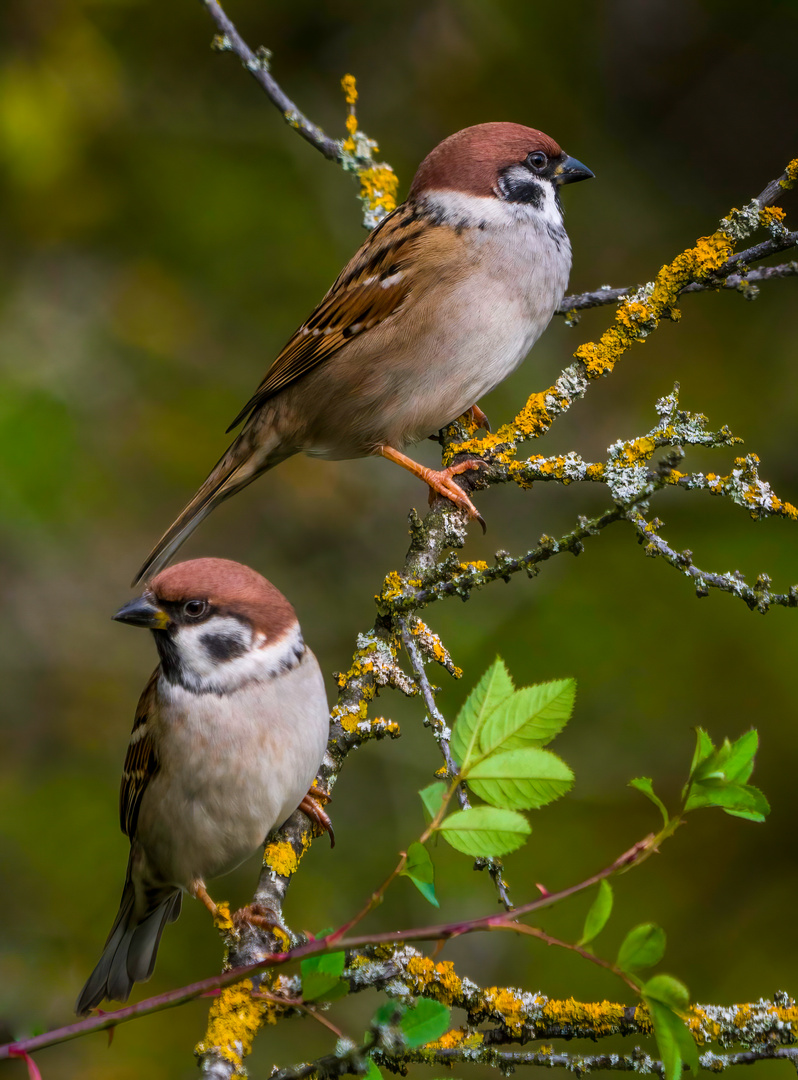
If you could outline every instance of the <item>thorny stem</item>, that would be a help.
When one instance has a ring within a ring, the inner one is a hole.
[[[371,945],[392,944],[415,941],[444,941],[477,932],[507,929],[514,920],[547,907],[587,889],[604,879],[627,869],[645,857],[655,837],[651,834],[622,854],[612,864],[581,882],[517,907],[512,913],[506,912],[463,921],[397,931],[340,938],[336,932],[286,951],[270,953],[257,963],[231,969],[225,972],[112,1012],[106,1012],[42,1034],[0,1046],[0,1060],[25,1052],[30,1053],[94,1032],[113,1028],[122,1023],[184,1004],[208,993],[231,985],[261,972],[312,956],[340,950],[357,950]]]

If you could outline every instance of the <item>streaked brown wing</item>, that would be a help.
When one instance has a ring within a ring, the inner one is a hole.
[[[132,731],[126,754],[120,790],[120,822],[122,831],[132,839],[134,835],[142,797],[149,781],[159,768],[153,741],[150,721],[155,708],[157,679],[160,673],[160,666],[153,673],[138,702]]]
[[[426,227],[414,208],[403,203],[373,231],[306,322],[296,332],[273,363],[256,392],[229,427],[228,433],[271,396],[329,357],[354,336],[368,331],[399,309],[412,287],[412,275],[407,268],[414,244]]]

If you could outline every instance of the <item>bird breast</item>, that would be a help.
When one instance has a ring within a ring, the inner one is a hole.
[[[554,197],[541,208],[471,197],[460,207],[456,193],[438,193],[448,213],[420,239],[412,284],[403,306],[378,325],[354,339],[297,384],[294,392],[302,398],[293,404],[286,391],[285,407],[308,420],[302,450],[330,458],[365,456],[383,444],[399,448],[424,439],[458,417],[516,369],[547,326],[566,290],[572,253]]]
[[[296,665],[261,681],[253,678],[239,689],[223,693],[195,693],[182,686],[160,680],[157,740],[159,768],[144,794],[135,839],[149,866],[151,878],[186,888],[196,879],[204,880],[229,872],[254,852],[274,827],[282,824],[296,808],[314,780],[326,749],[330,716],[322,676],[313,653],[306,649]]]

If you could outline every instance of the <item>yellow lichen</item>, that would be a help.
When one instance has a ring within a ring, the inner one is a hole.
[[[397,204],[398,178],[391,167],[384,163],[379,163],[358,171],[358,175],[360,182],[360,197],[370,211],[381,211],[386,214],[394,210]]]
[[[760,223],[764,228],[774,224],[781,224],[785,219],[786,215],[784,210],[779,207],[773,206],[771,207],[765,207],[760,210],[759,217]]]
[[[446,1004],[451,1005],[456,997],[460,995],[462,988],[462,984],[454,969],[454,965],[450,962],[433,963],[428,957],[416,956],[410,959],[407,964],[408,974],[416,980],[416,990],[419,994],[424,991]]]
[[[248,980],[222,989],[211,1005],[208,1024],[204,1039],[196,1045],[195,1053],[199,1055],[213,1050],[234,1066],[236,1076],[245,1076],[243,1062],[251,1050],[253,1041],[264,1019],[264,1003],[254,997],[252,983]]]
[[[350,74],[345,74],[341,80],[341,86],[344,92],[347,105],[354,106],[358,98],[358,92],[356,86],[356,77]]]
[[[789,162],[785,170],[785,178],[780,180],[780,186],[785,189],[791,189],[798,181],[798,157]]]
[[[234,929],[234,925],[231,916],[229,903],[225,901],[218,903],[216,913],[213,920],[216,928],[223,932],[228,932]]]
[[[298,855],[290,841],[277,841],[267,844],[264,849],[263,862],[270,869],[282,876],[289,876],[297,870],[301,856],[307,849],[310,843],[310,837],[303,836],[302,843],[302,852]]]
[[[469,1033],[467,1029],[461,1028],[459,1029],[453,1029],[446,1033],[437,1040],[426,1044],[428,1049],[448,1049],[458,1047],[471,1049],[480,1046],[483,1041],[483,1035],[478,1032]]]
[[[610,1034],[618,1030],[624,1018],[625,1006],[605,1001],[598,1003],[581,1003],[571,998],[563,1001],[547,1001],[541,1012],[541,1016],[547,1025],[552,1025],[580,1028],[587,1028],[598,1037]]]

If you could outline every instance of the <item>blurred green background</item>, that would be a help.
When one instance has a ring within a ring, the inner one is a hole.
[[[118,781],[136,699],[155,661],[149,637],[109,622],[136,567],[225,447],[224,428],[363,237],[352,182],[288,129],[235,59],[208,49],[215,28],[199,3],[105,0],[3,0],[0,72],[0,536],[3,572],[0,1018],[14,1036],[69,1022],[74,998],[97,958],[117,905],[128,847],[116,824]],[[440,138],[468,124],[505,118],[541,127],[594,170],[597,180],[564,193],[575,254],[572,290],[643,282],[733,206],[756,194],[798,151],[798,6],[792,1],[626,0],[548,5],[510,0],[408,0],[393,7],[340,0],[230,0],[229,12],[250,44],[272,48],[274,74],[310,117],[338,137],[346,114],[337,80],[348,71],[358,76],[360,121],[407,186],[417,163]],[[515,580],[427,612],[466,675],[459,685],[442,672],[440,704],[449,718],[497,651],[521,684],[567,674],[579,678],[578,710],[556,747],[577,772],[573,795],[535,816],[532,842],[506,863],[514,898],[530,897],[538,880],[555,889],[595,871],[656,825],[654,810],[625,784],[634,775],[652,775],[663,794],[675,799],[690,759],[695,724],[721,738],[757,725],[763,742],[754,778],[772,799],[772,818],[762,827],[709,811],[696,816],[659,857],[618,882],[616,915],[599,944],[610,955],[634,921],[657,920],[669,934],[665,968],[686,980],[696,1001],[737,1002],[798,989],[796,974],[796,612],[777,609],[764,618],[723,594],[697,602],[688,583],[666,565],[646,559],[627,528],[617,526],[589,544],[580,560],[555,559],[535,581]],[[347,668],[357,633],[373,623],[373,595],[407,548],[406,512],[427,502],[422,485],[385,461],[327,463],[294,458],[215,513],[181,552],[235,557],[263,571],[293,600],[325,673]],[[666,325],[562,420],[535,450],[601,457],[610,443],[650,429],[654,401],[680,379],[683,406],[730,425],[763,460],[763,477],[796,503],[796,280],[768,283],[754,305],[731,293],[685,297],[681,325]],[[439,762],[417,704],[386,693],[376,708],[402,723],[402,739],[367,746],[349,761],[333,803],[338,846],[315,845],[290,893],[287,915],[293,926],[316,930],[347,918],[422,826],[416,794]],[[798,579],[795,526],[778,520],[755,524],[739,509],[705,495],[670,492],[657,503],[667,537],[711,570],[768,571],[781,591]],[[207,1001],[117,1030],[39,1054],[46,1078],[193,1077],[192,1046],[203,1031]],[[618,998],[624,987],[575,957],[502,937],[475,937],[444,950],[472,978],[584,999]],[[531,493],[505,488],[477,496],[490,533],[471,528],[465,558],[489,558],[500,547],[517,553],[608,503],[600,490],[537,485]],[[587,313],[576,330],[556,321],[515,376],[482,403],[495,423],[507,420],[530,392],[549,385],[579,343],[598,336],[611,318],[608,310]],[[155,975],[141,997],[217,971],[221,949],[203,908],[191,903],[164,938]],[[496,904],[489,880],[443,846],[436,856],[443,917],[484,913]],[[297,1020],[261,1036],[251,1074],[331,1048],[323,1028]],[[388,929],[428,920],[431,911],[405,880],[369,925]],[[544,920],[553,932],[576,937],[588,902],[577,899]],[[257,858],[211,891],[244,903],[257,873]],[[336,1004],[334,1018],[357,1037],[375,1000]],[[690,454],[687,467],[728,471],[732,453]],[[760,1077],[789,1065],[757,1066]]]

